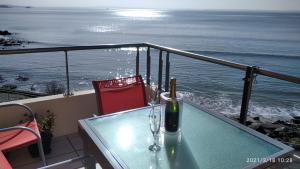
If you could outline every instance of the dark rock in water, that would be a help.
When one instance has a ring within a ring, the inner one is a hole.
[[[3,39],[5,38],[0,38],[0,45],[5,46],[11,46],[20,45],[24,42],[23,41],[14,39],[13,38]]]
[[[24,45],[31,43],[28,41],[22,40],[15,38],[17,37],[10,36],[8,37],[1,38],[0,36],[0,46],[16,46],[23,45],[24,48],[26,46]],[[1,48],[4,49],[6,48]]]
[[[273,130],[282,126],[279,124],[265,123],[263,123],[262,126],[263,127],[267,129],[272,129]]]
[[[254,120],[258,120],[259,121],[260,120],[259,117],[253,117]]]
[[[9,39],[5,41],[1,44],[4,46],[10,46],[21,45],[22,43],[23,42],[19,40]]]
[[[0,44],[6,43],[4,42],[8,40],[7,39],[1,38],[0,39]]]
[[[24,76],[19,75],[16,79],[16,80],[21,81],[25,81],[29,80],[29,78]]]
[[[260,126],[255,130],[263,134],[267,134],[266,129],[265,131],[264,127]]]
[[[251,128],[255,130],[259,128],[260,126],[261,128],[261,123],[259,122],[255,122],[250,125],[248,126]]]
[[[254,117],[255,118],[250,117],[247,118],[248,123],[254,123],[259,121],[254,119],[256,118]]]
[[[1,83],[5,81],[3,77],[2,76],[1,74],[0,77],[0,83]]]
[[[229,117],[238,122],[239,121],[239,117]]]
[[[278,120],[278,121],[273,122],[273,124],[280,124],[286,126],[291,126],[292,124],[290,122]]]
[[[279,138],[280,137],[280,133],[278,132],[271,132],[269,135],[270,137],[275,138]]]
[[[0,8],[12,8],[12,6],[8,5],[0,5]]]
[[[36,89],[36,85],[31,85],[31,86],[30,90],[33,91],[37,90]]]
[[[280,127],[278,128],[277,128],[273,131],[277,132],[281,132],[286,131],[286,127]]]
[[[293,116],[294,119],[296,119],[300,120],[300,116]]]
[[[294,124],[300,124],[300,119],[296,119],[296,118],[292,120]]]
[[[248,121],[246,121],[246,126],[248,126],[252,124],[254,122]]]
[[[283,126],[278,128],[277,128],[274,130],[270,132],[270,137],[277,138],[281,138],[287,136],[287,132],[291,129],[288,127]]]
[[[254,123],[259,123],[259,121],[254,119],[256,118],[254,117],[255,118],[249,117],[247,117],[246,126],[249,126],[253,124],[253,122],[255,126],[256,124]]]
[[[2,86],[2,88],[10,90],[16,89],[17,87],[17,85],[11,84],[6,84]]]
[[[300,138],[292,138],[290,141],[290,145],[297,150],[300,150]]]
[[[6,36],[7,35],[11,35],[13,33],[11,33],[6,30],[2,31],[0,29],[0,35]]]
[[[296,137],[298,137],[299,133],[300,132],[293,129],[291,129],[287,131],[286,130],[285,135],[286,135],[291,138]]]

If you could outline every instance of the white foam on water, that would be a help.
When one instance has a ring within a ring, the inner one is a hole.
[[[100,33],[113,32],[119,31],[121,29],[118,26],[114,25],[95,25],[93,26],[87,26],[86,29],[87,30],[90,32]]]
[[[81,81],[77,83],[80,85],[89,85],[89,82],[87,81]]]
[[[230,117],[239,117],[241,107],[240,102],[238,103],[234,103],[230,98],[223,95],[222,95],[215,97],[196,96],[194,93],[188,92],[184,92],[180,91],[184,96],[185,99],[197,104],[198,105],[203,108],[209,110],[213,112],[220,113]],[[300,109],[295,106],[291,107],[281,107],[275,106],[273,107],[264,105],[257,103],[252,103],[251,101],[249,107],[248,111],[249,116],[254,117],[262,117],[272,122],[279,120],[289,121],[290,120],[295,116],[299,116],[300,114]]]

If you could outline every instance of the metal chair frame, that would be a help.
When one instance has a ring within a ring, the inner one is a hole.
[[[41,136],[33,130],[30,128],[22,126],[12,126],[14,127],[1,128],[0,131],[1,132],[9,131],[14,130],[23,130],[31,132],[31,133],[37,137],[38,141],[38,145],[39,153],[43,162],[44,166],[48,165],[47,164],[46,161],[42,144]],[[33,111],[27,106],[19,103],[12,103],[10,104],[0,105],[0,109],[6,107],[19,107],[28,112],[35,119]]]

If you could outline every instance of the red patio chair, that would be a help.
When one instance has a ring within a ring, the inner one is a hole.
[[[99,113],[103,115],[112,113],[126,110],[131,109],[143,107],[147,105],[145,93],[145,88],[144,83],[142,78],[139,74],[138,76],[124,78],[108,80],[92,81],[95,91]]]
[[[4,156],[2,153],[8,152],[34,144],[38,143],[39,152],[41,157],[43,161],[43,164],[46,165],[46,163],[43,149],[41,139],[36,120],[32,111],[30,108],[24,105],[20,104],[14,104],[16,103],[12,104],[0,105],[0,108],[8,107],[12,107],[13,106],[22,108],[27,113],[29,113],[30,120],[28,122],[11,127],[3,128],[0,129],[0,161],[1,167],[3,161],[4,169],[9,169],[11,166],[6,163],[5,162]]]
[[[0,151],[0,169],[12,169],[12,167],[7,160],[3,153]]]

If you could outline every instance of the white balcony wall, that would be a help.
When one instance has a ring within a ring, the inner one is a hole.
[[[54,130],[54,137],[65,135],[77,132],[77,124],[79,119],[87,118],[92,116],[93,114],[97,114],[97,108],[94,90],[84,91],[76,92],[73,96],[65,97],[62,95],[58,95],[42,97],[31,99],[27,99],[10,102],[0,103],[0,105],[10,103],[22,103],[30,107],[35,113],[40,114],[44,114],[48,111],[52,112],[56,115]],[[0,109],[0,127],[6,127],[14,125],[18,123],[23,117],[24,112],[18,108],[15,107],[11,108],[4,108]]]

